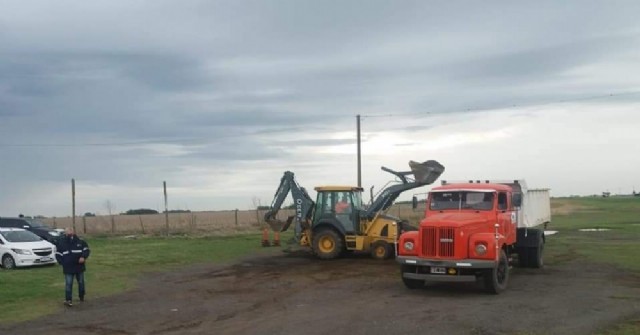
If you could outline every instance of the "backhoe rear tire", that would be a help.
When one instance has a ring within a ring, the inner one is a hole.
[[[326,228],[318,231],[313,234],[313,238],[312,247],[313,251],[318,258],[323,259],[333,259],[337,258],[341,255],[344,250],[344,242],[341,236],[333,229]]]

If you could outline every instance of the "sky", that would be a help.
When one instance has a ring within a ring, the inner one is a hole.
[[[133,1],[0,1],[0,216],[32,215],[71,216],[71,178],[76,182],[76,213],[107,213],[107,201],[117,213],[136,208],[164,209],[162,182],[166,181],[170,209],[209,210],[248,209],[270,204],[284,170],[294,171],[299,184],[311,191],[316,185],[357,184],[356,115],[361,115],[362,187],[380,190],[395,178],[379,168],[407,171],[409,161],[437,160],[447,168],[440,179],[525,179],[531,188],[550,188],[553,196],[640,192],[640,156],[634,149],[640,142],[640,31],[640,1],[305,1],[299,0],[265,1]],[[400,201],[430,190],[430,186],[403,193]]]

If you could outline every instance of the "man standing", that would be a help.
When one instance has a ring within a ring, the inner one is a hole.
[[[56,259],[58,263],[62,265],[65,278],[65,305],[71,307],[72,305],[72,291],[74,278],[78,281],[79,300],[84,302],[85,290],[84,273],[86,269],[85,263],[90,254],[90,250],[88,244],[76,236],[73,228],[65,228],[65,235],[59,239],[57,246]]]

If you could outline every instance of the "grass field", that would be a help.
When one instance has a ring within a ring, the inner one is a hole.
[[[640,261],[640,198],[561,198],[552,200],[553,219],[549,229],[560,231],[551,237],[545,249],[545,263],[555,265],[582,259],[616,266],[622,274],[636,278],[640,275]],[[140,274],[155,271],[165,271],[189,264],[212,262],[218,263],[232,260],[242,256],[263,251],[259,244],[260,236],[254,233],[228,237],[178,237],[170,238],[146,237],[135,239],[94,237],[88,239],[93,253],[88,263],[87,284],[90,299],[113,294],[132,288]],[[3,290],[0,300],[0,323],[21,321],[60,310],[63,297],[63,280],[60,267],[35,268],[12,271],[0,271],[0,286]],[[603,330],[602,334],[616,335],[627,334],[640,334],[640,320],[634,319],[620,324],[618,328]],[[413,222],[421,215],[421,211],[414,211],[408,206],[392,207],[389,214],[398,215]],[[594,232],[579,232],[584,228],[606,228],[611,230]],[[255,233],[259,229],[252,227]]]
[[[624,270],[632,276],[631,280],[640,278],[640,198],[622,197],[612,197],[610,198],[567,198],[553,199],[552,206],[553,218],[549,229],[559,231],[557,235],[553,235],[553,243],[548,243],[545,248],[545,262],[557,264],[577,259],[587,259],[605,264],[612,264],[619,268],[622,275]],[[601,334],[615,335],[640,334],[640,315],[634,319],[626,321],[613,329],[603,330]],[[610,229],[603,231],[583,232],[579,230],[591,228]]]
[[[86,274],[87,298],[91,299],[121,292],[133,287],[136,281],[142,274],[154,271],[167,271],[177,267],[197,263],[213,262],[218,263],[228,261],[252,253],[261,252],[260,236],[255,234],[232,237],[191,238],[155,238],[151,237],[134,240],[119,238],[99,238],[87,239],[92,252],[87,264],[88,270]],[[22,321],[53,312],[61,308],[64,297],[64,280],[61,269],[58,265],[35,268],[19,269],[11,271],[0,270],[0,286],[2,290],[0,297],[0,323]],[[77,286],[73,289],[77,292]]]

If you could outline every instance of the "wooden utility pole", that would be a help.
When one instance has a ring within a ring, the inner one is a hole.
[[[169,218],[168,205],[167,192],[166,185],[166,181],[163,181],[164,198],[165,212],[165,223],[166,235],[169,236]]]
[[[361,130],[360,123],[361,117],[358,113],[357,117],[357,182],[358,187],[362,187],[361,172]]]
[[[76,217],[75,194],[75,179],[73,179],[71,180],[72,184],[72,225],[75,232],[76,230]]]

